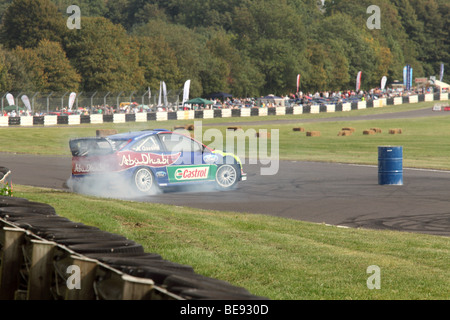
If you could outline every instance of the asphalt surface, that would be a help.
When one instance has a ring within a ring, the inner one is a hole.
[[[236,190],[225,192],[215,192],[208,188],[188,191],[170,191],[157,195],[145,197],[135,200],[214,210],[221,210],[268,215],[304,221],[351,227],[390,230],[423,233],[442,236],[450,236],[450,172],[444,171],[411,169],[403,168],[404,186],[382,186],[378,184],[378,168],[374,166],[307,162],[280,161],[278,174],[271,176],[261,175],[261,164],[245,164],[245,170],[248,174],[248,181],[241,182]],[[62,189],[71,172],[71,159],[67,157],[51,157],[9,154],[0,153],[0,166],[8,167],[13,173],[13,183],[32,186]],[[423,114],[437,115],[437,112],[430,113],[429,109],[410,113],[408,117]],[[391,114],[390,118],[395,117],[402,118],[401,114]],[[332,121],[347,121],[349,118],[339,118]]]

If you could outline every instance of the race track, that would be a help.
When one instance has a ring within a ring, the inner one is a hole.
[[[450,172],[431,170],[404,169],[404,186],[378,186],[378,168],[374,166],[307,162],[281,161],[278,174],[273,176],[260,176],[260,165],[248,164],[244,167],[248,175],[248,181],[241,183],[237,190],[226,192],[217,192],[206,190],[199,190],[187,192],[169,192],[137,199],[139,201],[153,202],[212,210],[222,210],[269,215],[286,218],[333,225],[414,232],[445,236],[450,236]],[[61,189],[71,172],[71,159],[66,157],[49,157],[6,154],[0,153],[0,165],[13,170],[13,183],[18,184]]]

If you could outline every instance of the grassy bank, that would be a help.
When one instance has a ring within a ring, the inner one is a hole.
[[[123,235],[143,245],[146,251],[159,253],[168,260],[193,266],[197,273],[227,281],[235,285],[245,287],[253,294],[279,300],[330,299],[448,299],[449,275],[450,267],[448,263],[450,238],[407,233],[353,229],[346,229],[259,215],[201,210],[184,207],[103,199],[38,188],[16,186],[14,195],[51,204],[56,208],[58,214],[76,221],[99,227],[103,230]],[[381,268],[381,290],[368,290],[366,282],[369,276],[366,271],[371,264]]]

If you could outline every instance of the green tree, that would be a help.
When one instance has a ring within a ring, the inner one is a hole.
[[[51,0],[56,5],[59,10],[64,16],[68,16],[66,10],[71,5],[76,5],[80,7],[81,12],[82,16],[86,17],[101,16],[105,15],[107,11],[106,6],[106,2],[103,0]]]
[[[185,80],[191,79],[191,87],[190,91],[192,96],[200,96],[204,94],[203,82],[200,74],[209,68],[214,68],[210,65],[207,65],[207,61],[211,63],[211,54],[206,47],[206,38],[198,33],[182,25],[177,25],[158,19],[151,20],[146,24],[135,28],[132,34],[138,36],[152,35],[155,39],[161,38],[171,49],[175,53],[181,81],[176,87],[181,90]],[[203,79],[206,80],[206,75],[203,75]],[[164,77],[171,77],[168,74]],[[160,79],[160,81],[165,81],[165,79]]]
[[[280,95],[284,95],[294,91],[295,87],[296,87],[295,80],[298,73],[305,69],[304,65],[301,64],[305,59],[300,51],[295,50],[290,43],[280,40],[262,39],[255,44],[253,54],[256,63],[260,71],[264,76],[264,84],[261,91],[264,93],[268,93]]]
[[[0,52],[0,91],[2,92],[9,91],[10,85],[10,79],[8,71],[8,67],[6,61],[6,57],[2,49]]]
[[[365,28],[361,29],[354,23],[350,17],[345,14],[337,13],[327,17],[317,26],[316,33],[316,42],[326,41],[328,47],[332,48],[332,52],[338,52],[342,60],[342,55],[348,62],[348,77],[349,81],[345,84],[346,88],[354,88],[354,79],[359,71],[363,71],[364,75],[362,88],[365,89],[378,85],[381,78],[389,68],[392,59],[389,48],[382,46],[376,38],[372,36],[369,30]]]
[[[26,48],[36,47],[42,39],[46,39],[53,41],[60,42],[65,31],[65,20],[54,4],[49,0],[14,0],[6,11],[3,17],[1,32],[2,43],[8,48],[14,48],[18,46]]]
[[[64,40],[64,47],[68,57],[82,78],[82,89],[85,91],[109,91],[114,92],[140,90],[145,84],[144,75],[139,66],[139,45],[136,39],[129,36],[121,25],[115,25],[110,21],[104,18],[94,17],[87,17],[82,20],[83,26],[81,30],[70,30]]]
[[[242,1],[239,7],[235,8],[233,16],[232,32],[236,35],[235,46],[244,52],[248,52],[248,55],[257,67],[259,72],[264,75],[264,81],[260,91],[264,93],[285,94],[294,90],[296,75],[308,68],[308,64],[305,51],[307,40],[306,30],[302,18],[287,1],[263,0],[265,1]]]
[[[9,92],[20,91],[27,91],[34,90],[35,87],[31,79],[27,70],[27,66],[25,62],[12,52],[3,48],[0,48],[0,59],[2,66],[2,86],[0,90],[4,92],[9,91]],[[6,74],[4,73],[6,70]]]
[[[227,30],[231,28],[233,9],[242,2],[239,0],[192,0],[188,1],[180,0],[160,0],[156,2],[171,16],[173,22],[184,25],[190,28],[199,27],[209,27],[213,26]]]
[[[26,76],[30,79],[31,83],[32,89],[36,91],[40,91],[46,86],[47,80],[47,76],[44,71],[44,63],[38,56],[37,52],[30,48],[23,48],[19,46],[12,50],[12,54],[25,64]]]
[[[178,67],[176,55],[174,51],[162,37],[154,37],[141,36],[137,37],[139,46],[138,48],[139,52],[139,65],[144,75],[145,81],[145,86],[149,86],[152,88],[159,88],[160,81],[165,81],[167,86],[170,88],[178,87],[182,81],[179,68]]]
[[[81,78],[76,72],[68,60],[64,51],[59,43],[53,42],[46,40],[42,40],[36,49],[18,47],[14,50],[14,54],[19,57],[27,65],[27,72],[34,85],[33,90],[48,92],[54,91],[58,92],[70,90],[78,91]]]
[[[221,60],[223,64],[222,70],[225,72],[223,75],[225,82],[220,90],[230,92],[235,96],[241,97],[254,96],[258,96],[260,87],[263,85],[264,81],[263,75],[249,56],[247,52],[240,50],[233,44],[237,41],[235,36],[222,30],[211,32],[211,36],[206,45],[213,56]]]
[[[49,40],[42,40],[34,51],[42,62],[43,68],[43,72],[45,76],[45,84],[41,91],[53,91],[60,92],[69,90],[72,91],[78,91],[81,80],[81,77],[70,63],[60,43],[48,41]]]
[[[12,0],[0,0],[0,22],[2,21],[4,13],[10,4],[11,4]]]
[[[127,21],[129,18],[129,12],[130,0],[115,0],[113,1],[107,1],[106,6],[106,10],[105,17],[109,20],[113,22],[115,24],[121,24],[124,28],[128,25]]]
[[[435,0],[410,0],[419,20],[423,23],[424,29],[423,27],[422,37],[413,37],[410,39],[414,42],[418,52],[418,59],[422,64],[426,75],[436,75],[439,71],[439,61],[450,63],[450,55],[449,24],[448,12],[450,5],[450,3],[439,3]]]

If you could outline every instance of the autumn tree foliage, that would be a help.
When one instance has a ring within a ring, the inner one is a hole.
[[[2,17],[1,39],[4,46],[8,48],[13,49],[18,46],[25,48],[32,48],[37,46],[41,40],[46,39],[52,41],[60,42],[65,31],[64,27],[66,22],[53,2],[49,0],[14,0],[4,13]]]
[[[415,77],[437,76],[442,62],[446,67],[445,81],[450,82],[450,40],[448,27],[450,23],[450,4],[448,0],[326,0],[323,7],[315,0],[26,0],[0,0],[0,90],[65,91],[69,90],[117,92],[143,90],[150,86],[156,92],[161,81],[165,81],[169,89],[180,90],[187,79],[191,79],[191,95],[203,96],[215,91],[225,91],[237,96],[256,96],[269,93],[283,95],[296,91],[296,75],[301,73],[301,90],[308,91],[353,89],[358,71],[363,71],[362,88],[366,90],[378,86],[382,77],[387,76],[390,81],[401,80],[403,65],[410,64],[413,68]],[[65,11],[70,4],[79,6],[82,14],[81,29],[69,29],[66,24],[69,14]],[[365,25],[370,15],[366,9],[373,5],[379,6],[381,27],[372,30]]]

